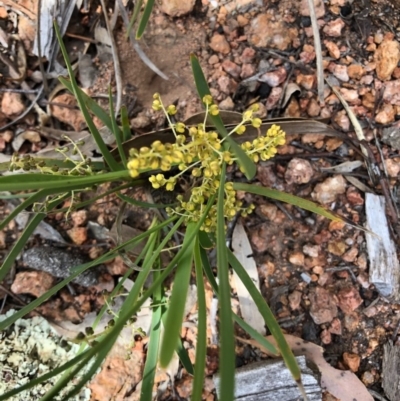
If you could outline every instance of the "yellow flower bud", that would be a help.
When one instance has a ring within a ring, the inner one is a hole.
[[[128,169],[138,169],[140,164],[138,159],[133,159],[129,161],[128,166],[127,164]]]
[[[251,121],[253,127],[258,128],[261,126],[262,122],[263,121],[259,118],[253,118]]]
[[[246,128],[244,125],[240,125],[242,126],[238,126],[235,130],[235,134],[236,133],[239,135],[243,134],[245,132]]]
[[[173,182],[169,182],[165,185],[167,186],[165,187],[167,191],[173,191],[175,186],[175,182],[171,183]]]
[[[134,169],[130,169],[129,172],[132,178],[135,178],[139,176],[139,171]]]
[[[209,111],[211,115],[215,116],[219,114],[219,109],[217,105],[214,104],[210,106]]]
[[[251,110],[246,110],[243,114],[243,119],[244,121],[248,121],[252,119],[253,113],[253,111]]]
[[[152,158],[150,161],[150,167],[152,170],[156,170],[158,169],[160,164],[158,159],[156,158]]]
[[[202,100],[204,101],[202,102],[206,105],[211,105],[213,103],[213,99],[212,99],[211,95],[205,95]]]
[[[179,133],[183,133],[185,132],[185,128],[186,128],[185,124],[181,122],[178,122],[175,127],[175,130]]]
[[[167,113],[171,115],[175,115],[177,113],[177,109],[176,109],[175,105],[169,105],[167,108]]]
[[[159,100],[154,100],[152,104],[152,106],[153,110],[158,111],[162,109],[161,104]]]
[[[258,112],[260,108],[260,107],[258,103],[256,103],[252,105],[251,104],[250,109],[254,112]]]
[[[197,168],[193,168],[192,173],[193,176],[196,177],[200,177],[201,175],[201,169]]]

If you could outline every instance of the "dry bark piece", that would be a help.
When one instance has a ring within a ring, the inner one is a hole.
[[[384,350],[382,370],[382,386],[384,390],[386,395],[390,401],[400,401],[400,377],[398,371],[400,364],[400,346],[388,342],[384,346]]]
[[[323,348],[315,344],[291,335],[285,334],[285,339],[295,355],[304,355],[308,361],[314,364],[318,369],[321,375],[321,387],[336,397],[341,401],[373,401],[373,398],[363,384],[353,372],[340,370],[336,369],[326,362],[323,355]],[[246,343],[258,348],[263,352],[272,357],[277,357],[261,346],[254,340],[250,340],[238,338],[241,342]],[[273,336],[269,336],[265,338],[276,346],[277,346]],[[281,398],[270,398],[274,401]],[[397,399],[391,401],[399,401]]]
[[[253,363],[236,370],[235,379],[235,400],[239,401],[289,401],[301,398],[298,388],[289,371],[283,361],[261,361],[263,362]],[[309,401],[322,401],[322,390],[318,383],[317,376],[308,366],[304,357],[297,357],[296,359],[301,371],[301,378]],[[218,395],[220,390],[219,386],[220,382],[219,376],[215,374],[214,381]]]
[[[384,197],[379,196],[369,193],[365,193],[366,199],[365,205],[367,220],[366,228],[376,235],[373,235],[367,232],[366,237],[367,247],[370,264],[369,276],[371,284],[374,284],[379,293],[385,297],[391,298],[396,301],[400,299],[400,268],[395,245],[390,236],[385,210],[385,202]]]

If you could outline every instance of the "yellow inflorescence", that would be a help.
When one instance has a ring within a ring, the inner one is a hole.
[[[157,170],[163,172],[170,171],[173,167],[177,167],[179,171],[176,175],[167,178],[160,172],[148,178],[154,189],[164,187],[169,191],[173,191],[180,176],[189,170],[199,184],[191,190],[190,194],[177,196],[178,206],[174,208],[168,208],[166,213],[184,215],[188,221],[196,222],[201,218],[209,198],[216,194],[220,186],[220,176],[223,163],[230,165],[236,161],[235,155],[227,148],[223,148],[223,141],[215,131],[207,131],[204,123],[197,126],[186,127],[181,121],[170,126],[175,135],[176,141],[172,144],[156,141],[149,147],[130,150],[130,160],[127,166],[132,177],[137,177],[141,172]],[[277,125],[272,125],[265,135],[243,143],[242,148],[253,161],[266,160],[274,156],[277,151],[277,146],[285,144],[285,134]],[[254,205],[244,207],[241,201],[236,200],[236,193],[231,182],[226,182],[224,186],[224,217],[229,221],[239,212],[243,215],[250,214],[254,209]],[[243,121],[228,134],[242,134],[245,130],[245,123],[250,123],[256,128],[260,128],[262,123],[260,119],[252,116],[258,109],[256,104],[243,113]],[[217,218],[217,207],[215,203],[211,208],[203,225],[202,229],[208,232],[215,230]],[[153,104],[153,110],[163,110],[167,117],[176,113],[175,105],[165,108],[159,95],[155,94]],[[207,95],[203,99],[207,113],[214,115],[219,114],[218,106],[214,104],[211,96]]]

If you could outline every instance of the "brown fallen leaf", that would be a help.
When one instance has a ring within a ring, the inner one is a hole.
[[[373,398],[364,385],[352,371],[343,371],[333,367],[326,362],[323,356],[323,348],[315,344],[291,335],[285,334],[285,338],[287,342],[296,356],[305,355],[306,359],[316,365],[321,375],[321,387],[330,393],[335,397],[342,401],[373,401]],[[236,338],[242,342],[258,348],[263,352],[272,357],[276,357],[276,355],[272,354],[260,345],[257,341],[250,339]],[[276,346],[277,345],[272,335],[265,338]]]

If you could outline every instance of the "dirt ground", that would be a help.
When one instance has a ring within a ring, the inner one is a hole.
[[[327,169],[345,162],[363,159],[352,144],[357,140],[349,116],[329,85],[325,84],[322,103],[318,98],[315,49],[307,1],[273,0],[194,1],[188,12],[180,2],[163,0],[155,8],[143,38],[138,42],[143,52],[168,79],[163,79],[144,62],[127,39],[122,18],[116,20],[114,33],[120,66],[118,71],[109,47],[93,40],[105,26],[100,1],[92,0],[87,11],[82,7],[73,13],[65,38],[73,62],[80,61],[77,76],[84,89],[104,106],[109,83],[117,95],[116,73],[122,77],[121,99],[128,109],[133,132],[142,133],[165,127],[165,119],[150,108],[153,94],[159,92],[165,104],[176,104],[179,119],[184,120],[202,109],[195,91],[189,59],[191,52],[198,56],[215,100],[225,110],[243,111],[249,104],[260,102],[262,118],[283,117],[301,117],[322,120],[343,135],[335,137],[307,133],[292,135],[275,158],[258,166],[256,183],[321,203],[357,225],[365,226],[365,190],[360,181],[381,196],[386,187],[393,193],[393,208],[400,207],[400,129],[400,66],[400,4],[394,0],[340,0],[314,1],[321,35],[324,77],[338,89],[361,124],[368,144],[386,185],[372,183],[363,163],[356,170],[338,174]],[[400,304],[381,295],[370,281],[368,254],[364,232],[352,226],[332,222],[296,207],[246,194],[246,199],[257,205],[254,214],[242,220],[251,244],[260,279],[262,293],[285,332],[322,346],[325,358],[333,367],[354,372],[377,399],[387,399],[382,387],[383,346],[389,341],[399,343]],[[25,113],[32,101],[25,89],[37,89],[41,83],[39,64],[33,52],[36,18],[36,0],[0,1],[0,33],[2,56],[14,61],[19,44],[24,46],[26,88],[13,75],[5,61],[0,67],[1,88],[25,91],[1,91],[0,96],[0,161],[15,152],[23,154],[49,149],[61,143],[61,131],[78,132],[84,129],[84,123],[74,101],[66,91],[54,90],[56,80],[48,79],[49,88],[37,103],[50,116],[45,129],[35,108]],[[83,258],[96,258],[110,246],[110,240],[100,235],[101,227],[112,228],[120,206],[114,197],[108,196],[86,209],[72,214],[68,219],[61,213],[50,215],[45,221],[61,235],[63,247],[78,253]],[[98,272],[96,285],[74,285],[74,292],[65,288],[38,309],[42,315],[56,322],[69,321],[80,324],[88,313],[99,310],[105,301],[99,291],[112,289],[116,280],[125,270],[122,260],[116,260]],[[0,288],[3,312],[29,302],[52,286],[57,278],[48,272],[28,270],[21,259]],[[186,400],[190,395],[190,380],[181,370],[173,385],[168,385],[159,400]],[[0,260],[4,260],[23,228],[23,222],[12,222],[0,234]],[[210,345],[207,362],[207,380],[204,398],[210,401],[215,398],[211,376],[218,370],[217,347]],[[237,342],[237,367],[266,357],[248,345]],[[134,380],[138,381],[145,354],[145,339],[136,342]],[[134,210],[132,219],[135,229],[147,229],[151,216]],[[135,400],[116,385],[115,395],[93,396],[93,400]],[[399,252],[398,221],[387,211],[392,237]],[[113,388],[111,375],[106,379],[97,379],[92,394],[102,394],[103,386]],[[29,248],[57,242],[37,233],[30,241]],[[0,200],[1,220],[17,205],[12,200]],[[182,331],[186,346],[193,351],[194,329],[188,328]],[[114,12],[114,1],[109,1],[107,10],[110,20]],[[82,63],[84,44],[87,64]],[[128,1],[127,11],[131,15],[132,7]],[[166,380],[160,373],[159,384]],[[97,191],[108,191],[106,185]]]

